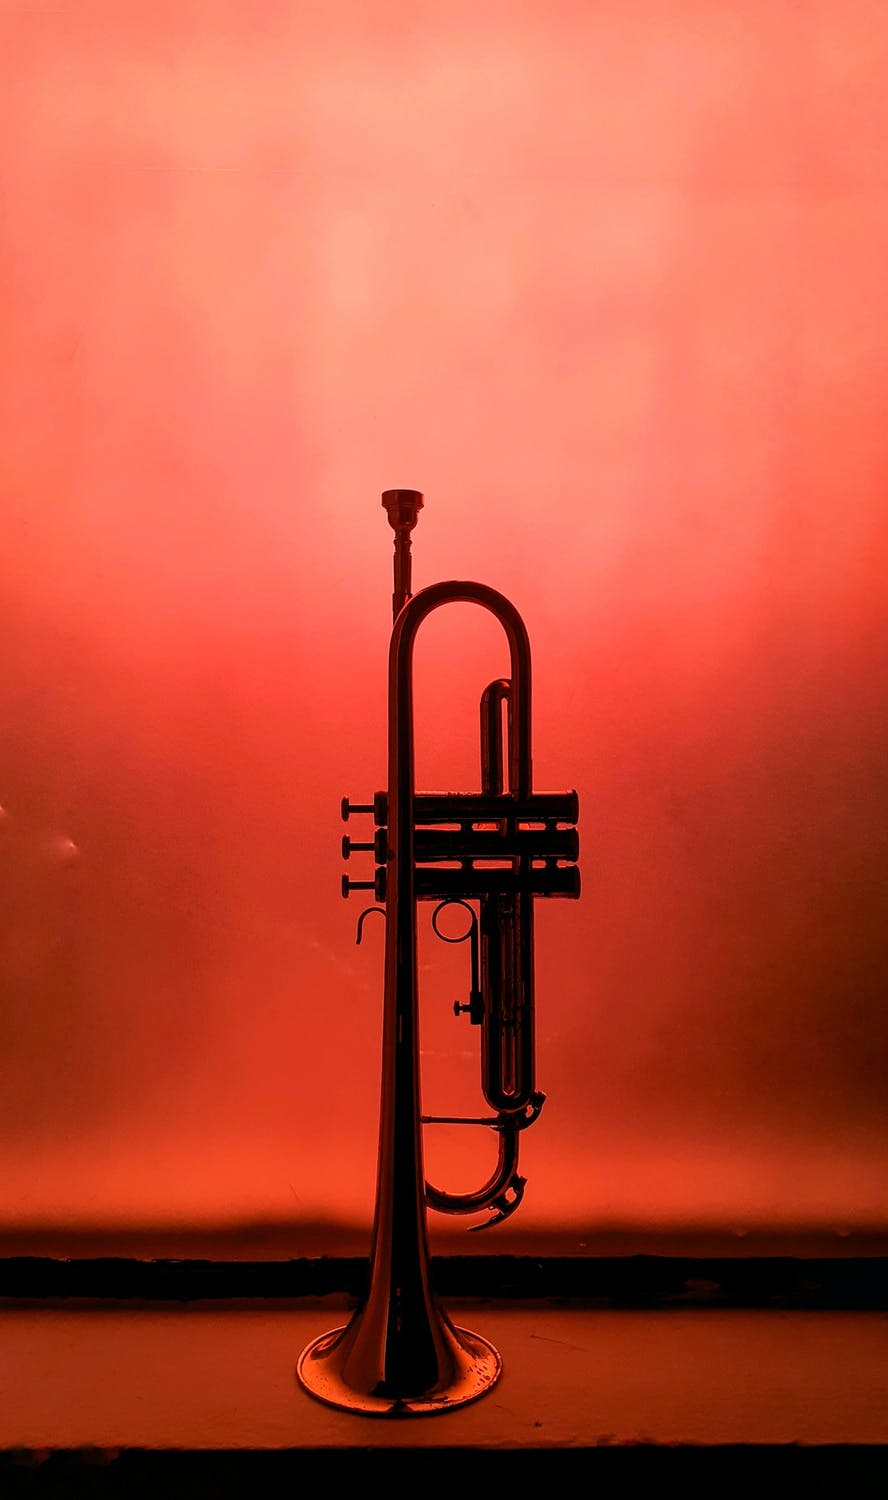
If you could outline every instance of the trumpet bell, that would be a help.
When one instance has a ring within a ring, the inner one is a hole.
[[[375,1356],[368,1359],[366,1345],[356,1344],[356,1322],[321,1335],[304,1349],[297,1364],[297,1375],[305,1391],[326,1404],[349,1412],[371,1416],[425,1415],[446,1412],[479,1399],[497,1383],[502,1372],[502,1361],[497,1349],[481,1336],[452,1324],[446,1314],[439,1312],[433,1347],[420,1348],[408,1329],[404,1333],[399,1353],[401,1367],[387,1378],[385,1365],[391,1363],[393,1346],[390,1342],[373,1351]]]

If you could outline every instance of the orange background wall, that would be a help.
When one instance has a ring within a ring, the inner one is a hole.
[[[886,1222],[886,953],[888,206],[888,14],[869,0],[471,3],[46,3],[0,12],[2,583],[0,1201],[3,1227],[369,1220],[375,1169],[381,999],[380,934],[353,949],[356,903],[340,901],[338,800],[383,784],[391,545],[379,492],[403,484],[427,494],[415,542],[415,584],[474,576],[512,596],[528,623],[536,658],[536,785],[580,790],[584,899],[538,906],[539,1079],[550,1099],[526,1146],[525,1226],[858,1226]],[[475,699],[505,662],[496,629],[460,605],[428,622],[418,658],[419,774],[425,788],[476,785]],[[435,1111],[477,1106],[473,1036],[448,1013],[462,986],[462,955],[423,945],[425,1103]],[[488,1162],[443,1134],[428,1159],[442,1186],[472,1187]]]

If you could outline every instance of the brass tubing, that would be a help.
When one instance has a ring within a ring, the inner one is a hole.
[[[417,829],[414,838],[414,858],[418,864],[463,860],[505,860],[523,856],[531,860],[553,859],[573,862],[578,858],[579,842],[577,829],[469,830],[429,830]],[[352,846],[352,848],[374,849],[374,844]]]
[[[386,490],[382,498],[395,534],[393,614],[388,676],[388,786],[368,803],[342,802],[342,816],[372,812],[377,831],[371,843],[346,838],[342,853],[372,852],[377,860],[374,881],[344,879],[343,892],[370,887],[385,904],[386,925],[381,1087],[376,1193],[367,1295],[348,1323],[316,1339],[302,1351],[297,1377],[307,1393],[332,1406],[366,1415],[413,1415],[448,1411],[477,1399],[495,1386],[503,1366],[498,1352],[484,1337],[454,1325],[437,1301],[431,1285],[426,1208],[461,1214],[490,1211],[489,1224],[507,1217],[521,1201],[525,1181],[518,1173],[519,1134],[537,1118],[545,1096],[534,1089],[533,897],[579,895],[576,792],[533,794],[531,751],[531,657],[526,627],[514,606],[494,589],[470,581],[439,583],[412,595],[410,535],[424,500],[419,491]],[[444,1193],[426,1182],[423,1163],[417,961],[417,901],[460,901],[472,918],[473,972],[469,1005],[454,1004],[457,1013],[468,1010],[481,1029],[482,1091],[494,1117],[464,1121],[495,1130],[498,1161],[483,1186],[467,1193]],[[433,610],[453,602],[472,603],[494,614],[510,646],[510,676],[489,684],[481,701],[481,794],[415,793],[413,658],[417,631]],[[502,860],[479,869],[478,861]],[[451,860],[448,869],[430,862]]]

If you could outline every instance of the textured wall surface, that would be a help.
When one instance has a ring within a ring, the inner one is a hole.
[[[356,904],[339,899],[338,800],[383,784],[391,547],[379,491],[404,484],[427,494],[415,544],[415,584],[474,576],[514,598],[534,641],[536,785],[580,792],[584,899],[538,910],[539,1080],[550,1099],[526,1146],[528,1225],[858,1226],[886,1222],[886,888],[888,336],[887,12],[866,0],[463,3],[45,3],[0,8],[0,494],[0,670],[4,703],[0,750],[0,1208],[5,1226],[368,1220],[375,1171],[381,995],[380,934],[353,949]],[[417,659],[418,775],[425,788],[476,787],[476,697],[505,661],[494,626],[460,605],[430,620]],[[478,1107],[474,1037],[449,1012],[463,985],[462,954],[422,939],[425,1102],[436,1112]],[[429,1170],[453,1187],[472,1186],[488,1162],[445,1131],[429,1143]]]

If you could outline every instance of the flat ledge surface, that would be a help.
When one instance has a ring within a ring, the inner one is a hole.
[[[340,1413],[311,1400],[295,1383],[297,1355],[309,1340],[349,1318],[349,1302],[340,1296],[278,1304],[263,1302],[135,1305],[6,1304],[0,1354],[0,1448],[20,1479],[53,1454],[81,1454],[101,1462],[129,1452],[148,1453],[301,1453],[305,1460],[327,1453],[442,1450],[482,1452],[743,1447],[881,1448],[888,1443],[888,1314],[882,1312],[713,1309],[615,1310],[549,1304],[447,1303],[452,1319],[492,1340],[504,1357],[502,1383],[476,1404],[442,1415],[395,1421]]]

